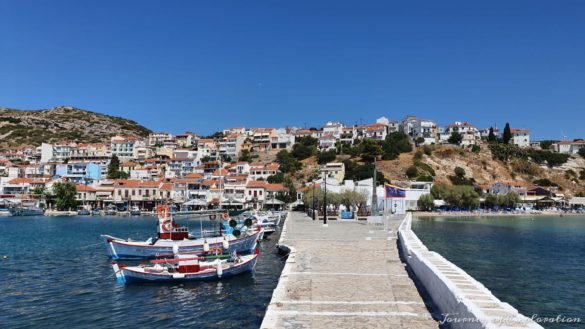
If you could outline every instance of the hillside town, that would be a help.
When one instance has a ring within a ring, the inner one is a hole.
[[[364,196],[363,211],[371,212],[373,206],[383,208],[387,192],[383,184],[377,184],[375,191],[373,178],[358,181],[346,180],[344,163],[332,161],[321,165],[319,174],[309,180],[295,184],[298,188],[269,179],[281,172],[281,164],[267,155],[284,150],[290,151],[298,140],[309,137],[315,139],[320,152],[336,151],[341,145],[351,146],[364,140],[383,141],[392,133],[404,133],[416,147],[446,144],[453,144],[470,149],[491,139],[501,139],[502,133],[495,127],[479,128],[468,122],[456,122],[440,127],[433,121],[407,116],[401,121],[393,121],[383,117],[370,124],[348,125],[331,121],[319,128],[227,128],[211,136],[203,137],[191,132],[174,135],[162,132],[149,134],[146,138],[114,136],[108,144],[90,144],[63,141],[57,144],[44,143],[36,147],[20,147],[0,152],[0,197],[5,206],[42,199],[42,195],[51,193],[53,185],[60,182],[75,183],[77,202],[91,209],[103,209],[114,207],[119,210],[128,210],[133,207],[150,212],[157,204],[171,203],[184,210],[224,208],[233,209],[278,209],[289,203],[296,205],[303,204],[303,193],[316,187],[326,188],[333,192],[356,191]],[[515,182],[494,180],[492,184],[481,186],[482,192],[495,195],[515,192],[525,201],[559,204],[569,202],[558,190]],[[548,150],[560,154],[576,155],[585,145],[583,140],[549,142],[545,144],[532,140],[529,129],[510,127],[510,143],[522,149]],[[418,209],[419,197],[432,191],[433,181],[410,181],[396,182],[390,177],[386,178],[404,191],[402,199],[393,201],[392,210],[398,212]],[[581,205],[583,198],[571,198],[574,205]]]

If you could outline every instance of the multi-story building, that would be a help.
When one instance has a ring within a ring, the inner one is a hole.
[[[295,142],[295,136],[289,129],[283,128],[279,128],[281,129],[276,129],[275,136],[271,137],[271,149],[291,149]]]
[[[225,136],[219,140],[219,155],[224,159],[228,158],[233,159],[237,159],[240,152],[243,144],[246,137],[245,135],[237,134],[232,134]]]
[[[343,163],[339,162],[331,162],[326,164],[320,168],[321,176],[323,180],[326,176],[328,179],[333,178],[339,183],[343,182],[345,175],[345,167]]]
[[[253,145],[252,147],[254,151],[261,151],[270,149],[272,144],[271,143],[273,137],[277,137],[276,133],[276,129],[272,128],[252,128],[249,133],[249,137]]]
[[[134,147],[137,141],[135,137],[116,136],[111,138],[111,152],[112,156],[116,156],[120,159],[126,160],[134,158]]]
[[[64,178],[76,183],[88,183],[102,179],[102,166],[100,163],[83,162],[77,163],[57,164],[55,167],[55,172],[57,176]]]
[[[462,136],[461,146],[465,146],[476,145],[480,141],[481,137],[479,131],[476,127],[471,124],[467,122],[455,122],[448,125],[440,135],[440,143],[447,143],[449,139],[453,133],[458,133]]]
[[[512,137],[511,142],[515,145],[516,145],[522,148],[526,148],[530,147],[530,134],[529,130],[525,129],[512,128],[511,131]]]
[[[412,137],[413,135],[414,128],[418,120],[416,116],[411,115],[407,115],[402,121],[400,128],[403,133],[408,135]]]
[[[270,176],[275,175],[279,170],[280,165],[276,163],[269,163],[267,164],[257,163],[250,164],[250,169],[249,176],[251,180],[256,180],[261,179],[266,180]]]
[[[343,132],[344,125],[342,123],[338,122],[327,122],[322,128],[322,136],[332,136],[338,140]]]
[[[41,146],[41,160],[40,158],[41,163],[56,162],[61,162],[71,157],[71,148],[75,146],[67,144],[54,144],[42,143]]]
[[[148,139],[148,146],[153,147],[162,147],[163,143],[167,140],[171,140],[173,137],[171,134],[163,132],[158,132],[160,133],[153,133],[149,134]]]
[[[414,124],[412,131],[412,138],[415,140],[421,138],[425,140],[420,144],[426,145],[437,144],[438,132],[437,125],[433,121],[429,120],[417,120]]]

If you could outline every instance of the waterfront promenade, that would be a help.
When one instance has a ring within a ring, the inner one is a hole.
[[[390,220],[389,231],[380,226],[368,225],[364,222],[329,222],[328,227],[323,227],[321,221],[313,221],[303,213],[292,212],[286,222],[280,244],[290,248],[291,252],[269,306],[262,324],[262,328],[427,328],[439,327],[437,322],[433,320],[413,282],[408,275],[398,253],[396,237],[396,231],[403,217]]]

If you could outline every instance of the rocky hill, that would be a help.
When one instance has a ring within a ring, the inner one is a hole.
[[[37,146],[44,142],[51,143],[66,141],[72,141],[90,143],[108,142],[110,137],[120,134],[128,136],[145,137],[152,131],[131,120],[102,114],[71,107],[62,106],[44,110],[21,110],[5,108],[0,108],[0,147],[28,145]]]

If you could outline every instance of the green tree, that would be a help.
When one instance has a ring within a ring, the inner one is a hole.
[[[316,146],[312,145],[305,145],[301,143],[294,143],[293,147],[291,152],[292,156],[298,160],[302,160],[307,158],[313,155],[317,152],[317,150]]]
[[[488,137],[488,142],[495,142],[497,140],[495,135],[493,127],[490,127]]]
[[[454,131],[448,139],[448,143],[456,145],[458,145],[462,142],[463,138],[463,136],[459,133]]]
[[[317,157],[319,165],[320,164],[325,164],[334,161],[336,158],[336,151],[337,150],[333,149],[332,150],[320,152],[319,151]]]
[[[113,155],[110,160],[110,162],[108,166],[108,178],[111,179],[116,179],[117,175],[116,177],[117,174],[120,170],[120,163],[119,158],[115,155]]]
[[[290,172],[293,173],[297,171],[297,170],[301,168],[301,164],[292,154],[285,150],[281,150],[281,151],[277,153],[276,160],[276,162],[280,164],[280,170],[284,173]]]
[[[423,146],[423,153],[428,156],[431,156],[432,155],[432,151],[433,151],[432,147],[428,145],[424,145],[426,146]]]
[[[581,147],[578,152],[578,154],[584,158],[585,158],[585,147]]]
[[[415,144],[417,147],[421,145],[425,142],[425,139],[422,137],[418,137],[417,139],[416,137]]]
[[[417,203],[418,209],[421,210],[426,211],[430,211],[434,209],[434,197],[430,194],[423,194],[425,195],[421,195]]]
[[[76,195],[76,189],[75,185],[69,182],[59,182],[54,184],[52,188],[55,201],[56,208],[59,210],[67,210],[73,208],[77,206]]]
[[[509,123],[506,123],[502,137],[502,140],[504,144],[509,144],[509,143],[512,138],[511,129]]]
[[[497,195],[493,194],[488,194],[485,198],[485,199],[484,203],[486,208],[493,208],[498,205],[499,205]]]
[[[248,162],[248,163],[253,161],[251,155],[250,150],[245,149],[240,152],[239,159],[238,159],[239,161]]]
[[[431,189],[431,193],[434,198],[437,199],[444,199],[449,188],[450,187],[445,184],[439,183],[438,184],[434,184]]]
[[[469,186],[461,185],[450,187],[445,194],[444,200],[450,205],[460,207],[458,208],[475,209],[479,204],[479,194],[475,191],[473,187]]]
[[[401,132],[395,132],[387,135],[385,140],[382,145],[382,149],[383,153],[382,155],[382,159],[387,160],[393,160],[397,158],[402,153],[407,153],[412,151],[412,145],[409,136]]]
[[[383,150],[380,144],[377,142],[373,140],[369,139],[364,139],[361,144],[361,156],[364,161],[374,161],[374,159],[383,154]]]
[[[341,204],[345,205],[346,209],[350,210],[353,206],[357,208],[361,205],[366,203],[366,197],[363,195],[355,191],[351,191],[347,190],[347,191],[342,192],[340,196],[341,198]]]
[[[270,183],[283,183],[285,179],[284,174],[281,172],[279,172],[275,174],[267,177],[267,182]]]

